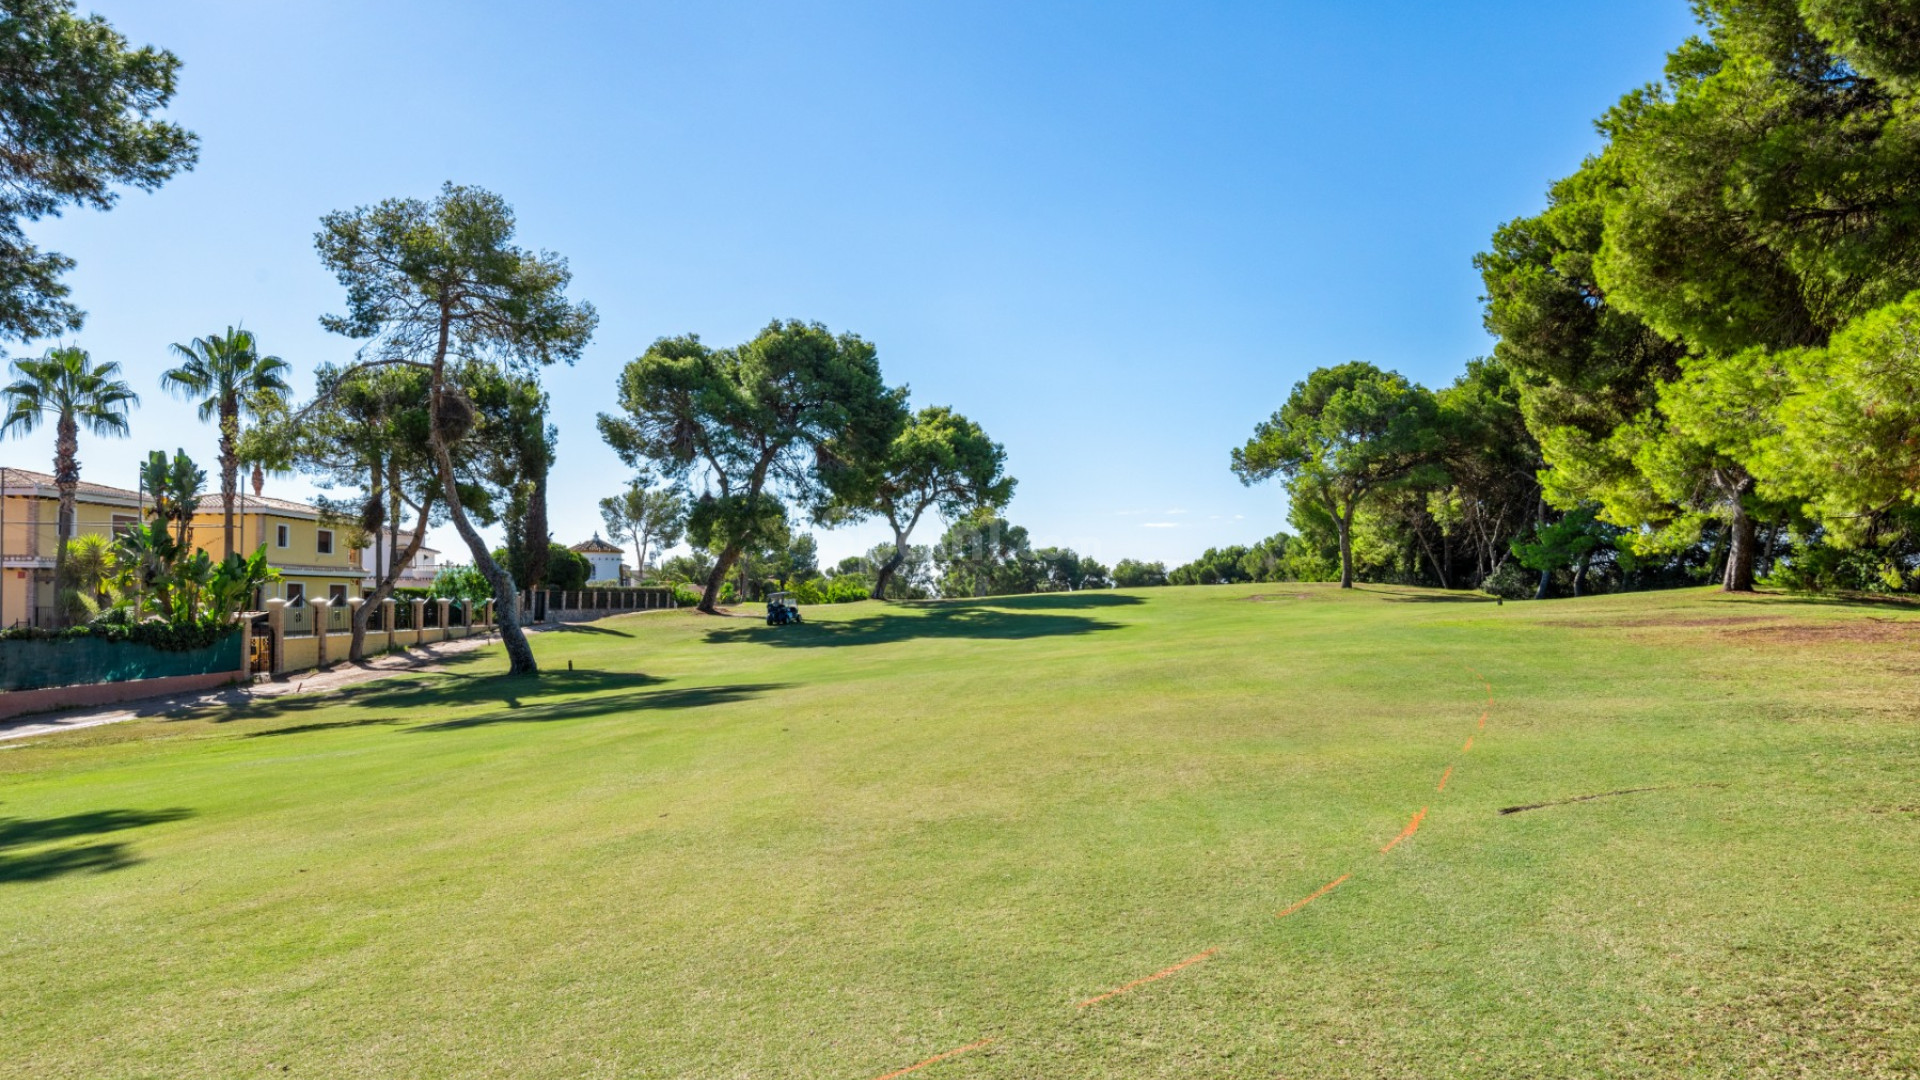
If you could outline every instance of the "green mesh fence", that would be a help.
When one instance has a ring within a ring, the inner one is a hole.
[[[82,638],[53,641],[0,641],[0,691],[18,691],[73,685],[128,681],[161,677],[238,671],[241,666],[242,635],[238,630],[212,645],[189,651],[165,651],[143,644]]]

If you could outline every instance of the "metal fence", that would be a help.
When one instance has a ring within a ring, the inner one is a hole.
[[[521,592],[520,599],[522,619],[545,621],[552,612],[588,611],[603,612],[638,611],[675,607],[673,589],[661,587],[631,588],[593,588],[576,590],[540,589]]]
[[[289,605],[284,608],[283,621],[285,636],[308,636],[314,633],[314,621],[313,608],[304,602],[297,605]]]

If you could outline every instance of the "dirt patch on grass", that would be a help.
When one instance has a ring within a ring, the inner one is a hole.
[[[1551,621],[1552,626],[1583,630],[1659,631],[1709,631],[1737,643],[1794,647],[1825,645],[1888,644],[1909,644],[1920,640],[1920,619],[1896,619],[1872,616],[1828,621],[1807,621],[1783,619],[1778,615],[1731,615],[1723,617],[1673,617],[1643,616],[1608,619],[1581,618]]]
[[[1718,629],[1736,626],[1752,626],[1762,624],[1781,625],[1778,616],[1750,615],[1720,617],[1689,617],[1679,618],[1652,616],[1637,616],[1612,619],[1594,619],[1590,618],[1553,620],[1552,625],[1577,629]]]
[[[1869,617],[1865,620],[1825,623],[1794,623],[1730,630],[1727,635],[1737,640],[1793,646],[1828,644],[1864,644],[1909,643],[1920,637],[1920,621],[1886,619]]]

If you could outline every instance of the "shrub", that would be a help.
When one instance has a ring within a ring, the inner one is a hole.
[[[54,630],[36,627],[13,627],[0,631],[0,640],[69,640],[86,639],[143,644],[162,651],[190,651],[206,647],[224,639],[235,630],[236,623],[211,621],[177,624],[156,620],[129,622],[103,618],[94,622],[61,630]]]
[[[1897,562],[1876,551],[1857,549],[1843,549],[1824,542],[1798,545],[1790,554],[1776,561],[1774,568],[1762,583],[1766,586],[1799,593],[1866,592],[1891,592],[1900,590],[1905,581],[1905,574]]]
[[[682,583],[673,585],[673,591],[676,605],[682,607],[692,607],[698,605],[702,597],[702,591]]]
[[[862,601],[870,598],[870,588],[866,582],[848,577],[841,577],[834,580],[827,586],[825,601],[833,603],[848,603]]]
[[[493,597],[491,585],[475,566],[464,565],[450,565],[440,569],[426,593],[429,597],[462,600],[475,604],[481,603]]]
[[[830,602],[829,593],[823,586],[821,579],[808,578],[793,585],[794,603],[806,605],[818,605]]]
[[[1538,583],[1537,575],[1514,560],[1507,560],[1481,583],[1481,590],[1491,595],[1505,599],[1525,600],[1530,599],[1536,594]]]

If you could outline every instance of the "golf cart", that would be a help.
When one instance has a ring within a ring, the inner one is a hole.
[[[803,621],[800,610],[792,599],[793,593],[782,591],[772,593],[767,597],[766,620],[768,626],[779,626],[791,623],[797,624]]]

